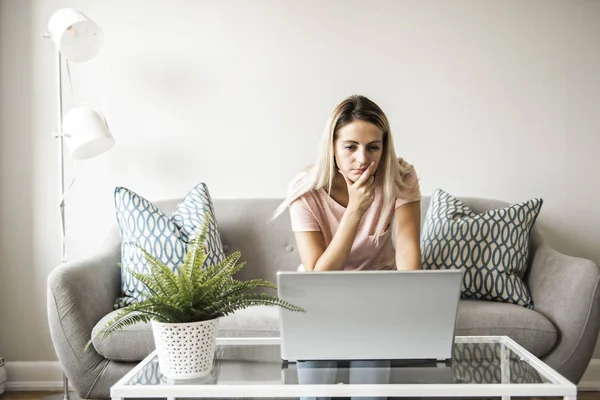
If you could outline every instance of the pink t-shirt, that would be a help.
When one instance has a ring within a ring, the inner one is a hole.
[[[379,185],[375,190],[375,196],[373,202],[362,218],[344,270],[371,270],[396,269],[395,252],[392,242],[390,225],[395,213],[388,210],[385,230],[379,238],[378,246],[372,240],[377,224],[384,213],[383,188]],[[320,231],[324,238],[326,246],[330,244],[346,209],[329,196],[326,189],[322,188],[307,193],[294,201],[290,206],[291,225],[293,231]],[[403,179],[408,185],[403,198],[397,198],[393,205],[394,209],[410,202],[419,201],[421,197],[417,174],[414,169]],[[299,269],[303,269],[302,265]]]

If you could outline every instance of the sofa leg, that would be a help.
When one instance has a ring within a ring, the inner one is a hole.
[[[73,391],[69,393],[69,382],[67,377],[65,373],[63,371],[63,393],[53,395],[45,397],[43,400],[81,400],[81,399],[77,393]]]

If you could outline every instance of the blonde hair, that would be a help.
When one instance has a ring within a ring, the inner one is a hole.
[[[334,144],[337,139],[339,130],[344,126],[354,121],[359,120],[370,123],[378,127],[383,133],[383,152],[376,177],[376,184],[383,185],[384,209],[386,214],[382,216],[377,224],[373,240],[378,244],[378,239],[385,229],[389,211],[395,209],[391,206],[395,201],[396,197],[402,197],[407,186],[403,179],[412,170],[412,166],[406,165],[401,158],[397,158],[395,151],[390,127],[387,117],[378,105],[364,96],[358,95],[352,95],[341,102],[333,111],[328,120],[320,141],[318,156],[316,162],[299,173],[296,177],[287,198],[276,209],[271,220],[275,219],[293,202],[307,192],[324,188],[331,194],[332,183],[337,170],[334,155]]]

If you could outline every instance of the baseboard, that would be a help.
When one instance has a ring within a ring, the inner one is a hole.
[[[589,364],[583,376],[578,385],[578,391],[600,391],[600,359],[592,359]]]
[[[40,362],[6,362],[5,365],[8,379],[5,385],[5,391],[61,391],[63,388],[63,374],[59,362],[44,361]]]

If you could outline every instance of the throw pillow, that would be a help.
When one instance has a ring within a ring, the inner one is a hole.
[[[461,297],[507,302],[533,308],[531,295],[523,279],[528,266],[530,232],[542,206],[543,200],[538,198],[480,214],[476,214],[462,202],[442,190],[438,189],[433,193],[422,230],[421,241],[422,263],[424,269],[460,269],[464,271]]]
[[[131,243],[136,243],[166,265],[173,269],[182,264],[187,250],[187,246],[194,238],[197,231],[202,226],[207,215],[210,219],[206,245],[207,256],[204,265],[214,265],[224,260],[224,254],[212,203],[208,188],[204,183],[200,183],[188,193],[178,205],[170,217],[166,215],[152,203],[129,189],[122,187],[116,187],[114,195],[117,221],[122,237],[121,260],[122,296],[115,301],[114,308],[120,308],[139,300],[143,300],[144,285],[128,272],[128,268],[139,273],[146,274],[150,272],[147,264],[140,250]]]

